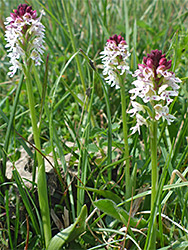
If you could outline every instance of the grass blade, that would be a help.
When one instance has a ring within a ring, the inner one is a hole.
[[[20,79],[16,93],[16,94],[12,110],[9,121],[5,138],[4,148],[3,161],[3,167],[2,172],[0,167],[0,180],[3,184],[4,179],[5,181],[6,166],[6,162],[8,149],[9,143],[13,122],[15,115],[18,102],[20,93],[21,90],[24,77],[23,73],[20,78]]]
[[[6,200],[5,201],[6,217],[8,231],[9,241],[10,247],[12,250],[14,249],[12,239],[10,226],[10,222],[9,207],[9,190],[6,190],[5,192],[5,196]]]
[[[32,224],[33,227],[37,235],[39,235],[41,233],[39,229],[38,223],[35,216],[27,195],[26,192],[23,187],[21,177],[20,178],[19,174],[16,169],[11,173],[13,173],[13,177],[17,185],[19,192],[21,196],[26,209],[31,220]]]

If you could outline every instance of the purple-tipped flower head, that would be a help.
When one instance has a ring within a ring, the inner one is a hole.
[[[40,21],[44,12],[38,18],[36,10],[32,10],[32,6],[28,6],[27,4],[20,4],[17,9],[14,10],[6,20],[5,25],[6,29],[5,34],[5,39],[7,43],[5,47],[8,48],[8,57],[10,57],[10,62],[12,65],[8,74],[11,78],[16,73],[17,69],[21,69],[23,66],[23,62],[27,64],[30,59],[34,61],[35,65],[39,65],[42,61],[41,56],[43,54],[44,46],[43,47],[44,39],[44,33],[45,29]],[[22,59],[20,62],[20,58]]]
[[[126,40],[125,42],[124,38],[120,35],[117,36],[116,34],[114,35],[107,40],[108,43],[115,43],[116,47],[117,46],[121,43],[122,44],[126,44],[127,46]]]
[[[143,58],[143,64],[139,64],[138,67],[133,76],[137,76],[137,80],[131,83],[136,87],[128,92],[135,94],[131,98],[133,101],[137,96],[141,98],[145,104],[149,102],[153,108],[155,115],[155,120],[159,120],[162,117],[166,119],[169,125],[175,120],[174,116],[169,114],[169,110],[168,106],[173,100],[170,96],[177,96],[178,94],[179,85],[176,83],[180,83],[181,81],[179,78],[175,77],[175,73],[168,70],[171,68],[171,60],[167,61],[165,54],[162,54],[162,51],[156,50],[152,50],[150,54]],[[137,108],[135,112],[135,102],[133,102],[133,108],[128,112],[134,115],[141,110]],[[132,130],[135,131],[140,129],[137,129],[139,123],[137,121],[137,127],[133,127]]]
[[[108,77],[104,78],[108,84],[112,86],[111,87],[115,86],[117,90],[120,86],[120,76],[125,74],[125,72],[130,73],[131,73],[128,64],[128,56],[129,58],[130,54],[128,51],[128,46],[126,42],[122,36],[120,35],[116,36],[118,35],[115,34],[107,40],[106,47],[105,45],[104,51],[101,52],[102,56],[102,62],[104,65],[103,75]]]
[[[144,64],[148,67],[152,69],[154,71],[154,75],[157,75],[157,70],[158,68],[162,68],[164,70],[170,69],[171,67],[171,60],[169,61],[167,61],[166,56],[165,54],[162,54],[162,51],[156,50],[152,50],[150,54],[147,54],[147,57],[144,57],[143,60]]]
[[[14,13],[11,13],[10,15],[14,21],[18,18],[22,18],[25,15],[34,19],[36,19],[37,14],[35,9],[33,12],[32,7],[33,6],[29,6],[26,4],[20,4],[17,9],[13,10]]]

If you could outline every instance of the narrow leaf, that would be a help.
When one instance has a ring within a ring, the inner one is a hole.
[[[86,222],[87,212],[87,207],[88,206],[84,205],[79,216],[75,222],[75,223],[60,232],[53,237],[50,242],[48,246],[47,250],[52,250],[56,249],[57,250],[61,248],[64,244],[72,241],[85,231],[86,225],[85,220]]]
[[[108,190],[103,190],[87,187],[84,188],[87,190],[93,192],[104,197],[104,198],[108,198],[108,199],[113,201],[117,204],[121,203],[122,201],[120,197],[116,194]],[[82,189],[85,187],[78,187]]]

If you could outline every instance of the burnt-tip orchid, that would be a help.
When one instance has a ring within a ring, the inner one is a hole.
[[[126,73],[131,73],[130,70],[128,63],[128,56],[129,58],[130,54],[128,51],[128,46],[126,42],[122,36],[121,35],[117,35],[115,34],[107,40],[104,50],[99,54],[103,55],[101,56],[104,70],[103,69],[103,74],[105,77],[106,82],[112,87],[115,86],[116,89],[120,88],[120,76],[124,75]]]
[[[9,69],[11,71],[7,74],[12,78],[17,71],[17,69],[22,69],[23,63],[28,63],[30,59],[34,61],[35,65],[39,65],[42,61],[41,56],[45,50],[43,45],[44,41],[44,34],[45,28],[41,22],[41,19],[44,12],[41,12],[41,14],[38,18],[36,10],[32,10],[32,6],[28,6],[27,4],[20,4],[17,9],[13,10],[14,13],[10,13],[10,16],[6,18],[5,27],[6,28],[5,33],[5,39],[7,43],[5,47],[8,49],[8,56],[12,65]]]
[[[162,54],[162,51],[156,50],[152,50],[150,54],[143,58],[143,64],[138,64],[138,68],[133,75],[138,78],[132,83],[135,87],[128,92],[132,94],[131,99],[133,108],[127,112],[134,115],[136,115],[138,112],[149,111],[146,120],[151,119],[159,120],[162,117],[167,120],[169,125],[175,120],[175,116],[169,114],[169,107],[168,107],[173,100],[171,97],[178,96],[178,91],[179,87],[178,83],[182,83],[180,79],[176,77],[174,72],[170,71],[171,65],[171,60],[167,61],[165,54]],[[140,117],[136,116],[137,121],[137,125],[132,128],[134,134],[138,130],[140,133],[140,125],[145,124],[145,120],[143,123],[140,122]],[[143,101],[143,103],[150,103],[150,109],[148,106],[139,104],[134,101],[136,97],[140,97]],[[154,117],[151,113],[153,114],[154,111]]]

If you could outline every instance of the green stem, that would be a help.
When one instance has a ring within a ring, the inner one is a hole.
[[[130,172],[130,164],[129,153],[128,138],[127,129],[128,131],[127,122],[126,104],[125,91],[125,86],[123,81],[122,80],[121,89],[121,98],[122,112],[123,126],[124,144],[124,155],[126,159],[127,157],[126,164],[126,193],[125,198],[127,199],[131,197],[132,191],[131,179]],[[128,211],[130,206],[127,202],[127,209]]]
[[[151,182],[152,187],[151,200],[151,211],[154,209],[156,196],[158,185],[158,179],[157,160],[157,121],[153,120],[151,125],[150,134],[150,139],[151,155],[152,173],[152,179],[151,177],[152,184]],[[152,241],[152,246],[150,246],[150,249],[155,250],[156,248],[156,218],[155,218],[153,226],[152,234],[152,238],[151,243]]]
[[[49,207],[47,191],[47,186],[46,179],[45,168],[42,156],[37,150],[36,155],[37,153],[38,169],[38,178],[37,182],[38,188],[39,203],[41,214],[43,225],[45,244],[47,248],[47,246],[51,238],[51,231],[50,218]],[[33,91],[30,73],[30,67],[29,67],[26,72],[26,84],[28,99],[29,107],[31,116],[31,120],[34,138],[35,145],[38,150],[41,151],[40,137],[39,132],[37,125],[37,121],[35,111],[35,105]]]

